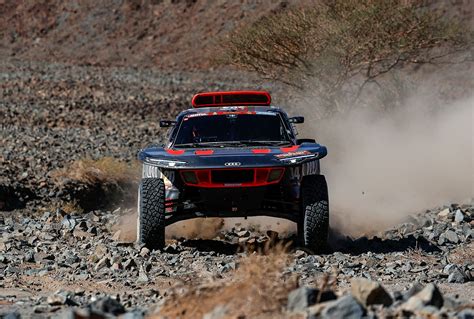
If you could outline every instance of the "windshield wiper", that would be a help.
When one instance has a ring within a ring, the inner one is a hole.
[[[213,141],[211,142],[200,142],[190,143],[176,144],[173,146],[178,147],[191,147],[195,148],[202,147],[211,147],[227,146],[232,145],[230,146],[239,145],[246,145],[239,141]]]
[[[237,146],[279,146],[286,145],[290,144],[290,141],[269,141],[247,140],[243,140],[239,141],[223,141],[203,142],[187,143],[179,144],[175,144],[174,147],[190,147],[194,148],[215,146],[214,147]]]
[[[208,143],[185,143],[181,144],[175,144],[174,147],[194,147],[192,148],[204,147],[208,146]]]
[[[290,141],[267,141],[249,140],[244,140],[239,142],[248,145],[269,146],[280,146],[290,144]]]

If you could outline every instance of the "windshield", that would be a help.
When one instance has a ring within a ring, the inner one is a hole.
[[[214,144],[230,144],[234,145],[241,144],[250,145],[254,144],[261,145],[281,145],[288,144],[290,141],[284,125],[279,114],[270,112],[262,114],[240,114],[232,113],[220,115],[210,115],[203,113],[197,113],[184,117],[177,133],[174,146],[198,146]]]

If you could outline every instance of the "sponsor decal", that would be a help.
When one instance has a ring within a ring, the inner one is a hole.
[[[294,157],[307,155],[311,155],[312,153],[308,151],[298,151],[294,152],[290,152],[282,154],[275,155],[276,157],[281,159],[282,158]]]
[[[226,106],[224,107],[219,108],[219,110],[226,111],[241,110],[241,111],[246,110],[249,108],[246,106]]]
[[[177,200],[179,197],[180,192],[179,192],[178,188],[174,185],[176,176],[176,172],[172,170],[161,169],[155,166],[143,164],[142,177],[145,178],[159,178],[163,179],[165,187],[165,195],[167,201],[172,200]]]
[[[304,176],[311,175],[319,174],[320,172],[319,161],[315,160],[316,161],[311,161],[303,164],[300,166],[294,167],[290,167],[289,169],[290,175],[290,179],[296,179],[297,181],[301,181],[301,180]]]
[[[319,165],[319,161],[309,161],[311,162],[307,162],[302,165],[302,176],[312,175],[319,174],[320,170]]]
[[[160,176],[161,172],[160,173],[158,167],[146,164],[143,164],[142,174],[142,178],[157,178]]]
[[[239,162],[227,162],[223,165],[228,166],[236,167],[234,166],[239,166],[242,164]]]
[[[167,170],[161,169],[158,167],[146,164],[143,164],[143,168],[142,175],[143,178],[160,178],[164,179],[165,187],[170,187],[175,181],[175,171],[171,170]]]
[[[295,180],[300,181],[302,177],[300,171],[300,166],[296,166],[298,167],[290,167],[289,169],[290,175],[290,179],[292,180],[297,179]]]
[[[186,115],[183,119],[183,121],[187,121],[190,118],[198,117],[202,116],[206,116],[208,114],[204,113],[191,113],[193,114]]]

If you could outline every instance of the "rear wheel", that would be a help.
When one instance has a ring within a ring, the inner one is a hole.
[[[301,194],[302,206],[300,214],[300,218],[298,224],[298,238],[305,247],[316,253],[323,252],[327,246],[327,242],[329,226],[329,206],[327,184],[324,175],[310,175],[304,177],[301,184]]]
[[[144,243],[149,249],[160,249],[164,247],[165,243],[165,189],[163,180],[159,178],[143,178],[139,186],[138,203],[137,238],[137,242]]]

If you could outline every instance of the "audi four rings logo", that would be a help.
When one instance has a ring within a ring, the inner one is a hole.
[[[223,165],[228,166],[239,166],[242,164],[239,162],[227,162]]]

